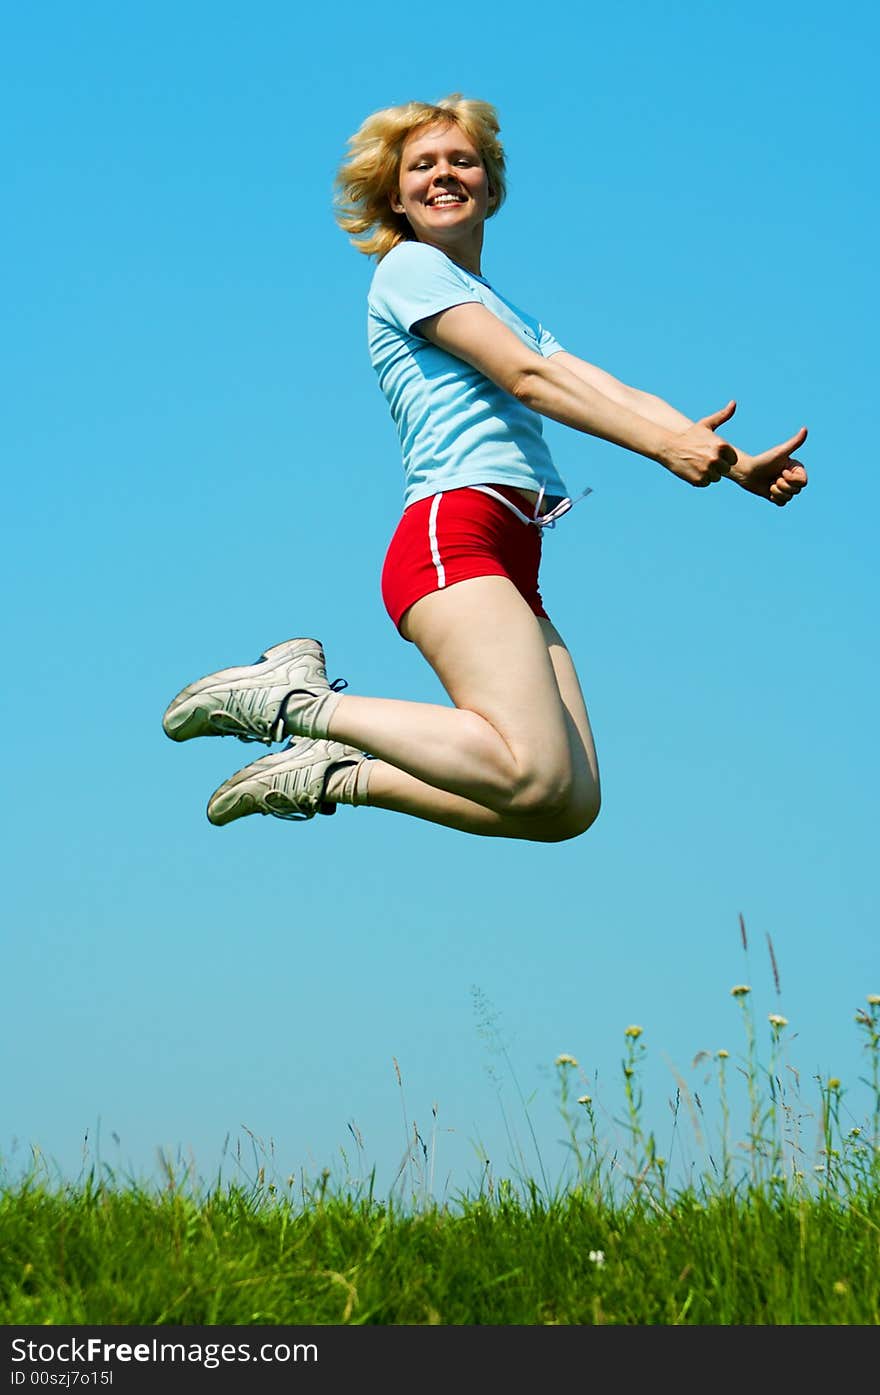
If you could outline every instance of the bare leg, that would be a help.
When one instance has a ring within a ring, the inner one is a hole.
[[[370,773],[369,803],[475,833],[552,842],[584,832],[599,812],[599,786],[594,747],[582,694],[568,651],[550,622],[538,621],[513,585],[503,577],[475,578],[426,597],[412,606],[406,618],[407,632],[437,674],[455,704],[453,708],[394,700],[344,696],[330,720],[330,737],[365,749],[377,756]]]

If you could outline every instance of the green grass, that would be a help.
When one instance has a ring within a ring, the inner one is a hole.
[[[840,1080],[817,1077],[816,1153],[809,1157],[800,1134],[808,1113],[787,1080],[801,1081],[787,1060],[784,1016],[770,1013],[766,1059],[762,1059],[748,984],[730,990],[742,1013],[747,1049],[735,1072],[726,1050],[705,1058],[718,1124],[709,1124],[707,1100],[678,1086],[672,1140],[687,1180],[673,1186],[671,1167],[643,1122],[642,1078],[646,1049],[641,1026],[624,1031],[618,1136],[612,1145],[601,1137],[599,1108],[573,1055],[555,1059],[559,1112],[565,1128],[566,1164],[562,1179],[551,1185],[526,1100],[514,1077],[534,1153],[533,1170],[517,1144],[511,1176],[496,1177],[486,1167],[476,1190],[439,1203],[433,1196],[434,1157],[414,1128],[391,1196],[376,1196],[374,1172],[332,1183],[329,1168],[315,1180],[277,1177],[254,1135],[254,1176],[205,1188],[163,1158],[164,1178],[152,1184],[118,1180],[109,1167],[91,1167],[75,1184],[53,1181],[38,1154],[27,1176],[0,1181],[0,1323],[7,1325],[549,1325],[876,1325],[880,1320],[880,994],[855,1014],[868,1059],[866,1117],[855,1123]],[[703,1158],[687,1158],[677,1136],[682,1092]],[[747,1137],[730,1138],[731,1090],[744,1082]],[[484,1035],[495,1030],[483,1003]]]
[[[846,1199],[773,1197],[757,1192],[700,1201],[688,1194],[662,1210],[646,1205],[611,1206],[574,1191],[554,1201],[501,1195],[466,1202],[454,1212],[436,1208],[400,1215],[391,1206],[343,1195],[316,1195],[304,1209],[233,1186],[197,1200],[184,1194],[86,1185],[64,1195],[25,1185],[4,1195],[0,1212],[0,1319],[4,1324],[263,1325],[366,1324],[751,1324],[876,1324],[880,1319],[880,1192]]]

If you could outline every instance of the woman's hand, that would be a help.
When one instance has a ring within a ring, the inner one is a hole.
[[[785,505],[807,485],[807,472],[801,463],[792,455],[803,443],[807,436],[807,428],[802,429],[787,441],[754,457],[739,451],[737,462],[730,472],[730,478],[744,489],[770,501],[780,507]]]
[[[792,456],[807,438],[807,428],[803,427],[786,441],[756,456],[751,456],[737,449],[734,453],[736,458],[728,472],[730,478],[741,487],[782,507],[807,485],[807,473],[802,464]],[[735,403],[730,403],[722,414],[713,414],[700,420],[697,424],[713,430],[721,420],[729,419],[735,409]]]
[[[733,415],[736,405],[732,400],[726,407],[699,420],[680,433],[672,435],[659,458],[661,463],[678,477],[696,487],[705,487],[731,473],[738,460],[738,452],[732,445],[715,435],[716,428]]]

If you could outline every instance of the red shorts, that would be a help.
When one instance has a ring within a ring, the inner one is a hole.
[[[537,586],[541,552],[541,528],[523,522],[504,503],[473,488],[465,487],[436,494],[412,504],[405,510],[390,543],[383,566],[381,585],[385,607],[398,630],[405,611],[421,597],[467,579],[486,576],[505,576],[513,582],[536,616],[548,618]],[[529,503],[515,488],[494,484],[490,487],[510,500],[522,513],[528,513]]]

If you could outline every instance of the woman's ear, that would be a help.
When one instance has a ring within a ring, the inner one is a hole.
[[[392,211],[398,214],[400,214],[404,212],[403,204],[400,197],[399,190],[394,190],[389,195],[389,201]]]

